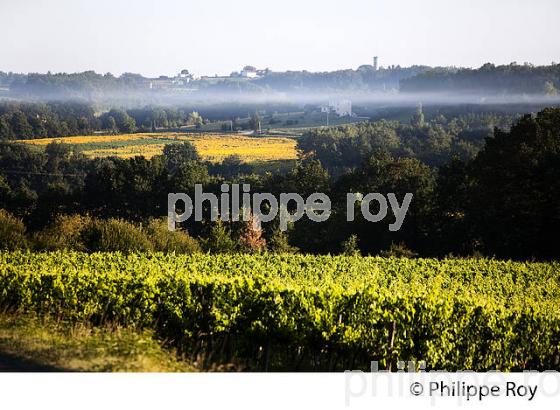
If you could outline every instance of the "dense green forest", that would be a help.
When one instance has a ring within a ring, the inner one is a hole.
[[[135,231],[133,226],[118,225],[122,219],[138,225],[166,215],[167,194],[172,191],[193,194],[194,183],[204,184],[205,192],[219,193],[221,183],[250,182],[252,192],[296,192],[305,197],[314,192],[327,193],[333,201],[333,212],[328,221],[318,224],[302,218],[286,233],[279,232],[277,220],[264,225],[259,250],[265,245],[272,251],[298,250],[313,253],[360,252],[364,254],[382,253],[433,256],[476,254],[521,259],[558,257],[556,234],[560,226],[560,215],[557,200],[560,196],[560,109],[548,108],[536,114],[520,117],[510,129],[490,129],[491,124],[501,127],[507,120],[486,115],[425,121],[420,110],[411,118],[410,126],[384,121],[308,132],[299,142],[302,158],[295,168],[284,174],[250,174],[251,168],[236,160],[228,159],[218,166],[203,162],[190,143],[171,146],[150,160],[140,157],[125,159],[114,158],[88,159],[67,144],[51,143],[43,152],[9,142],[0,143],[0,206],[16,217],[4,216],[13,227],[34,246],[34,234],[57,225],[57,215],[78,214],[94,218],[92,232],[105,232],[105,228],[95,231],[96,221],[113,220],[112,228]],[[350,224],[345,218],[345,195],[349,192],[393,192],[400,197],[409,191],[415,195],[401,231],[389,232],[386,222],[373,224],[359,218]],[[183,228],[206,249],[215,252],[239,251],[246,227],[239,223],[223,224],[189,222]],[[27,230],[17,222],[17,218],[22,218]]]
[[[483,95],[494,94],[539,94],[551,96],[558,96],[560,88],[560,64],[552,64],[548,66],[534,66],[529,64],[519,65],[514,63],[507,65],[496,66],[488,63],[477,69],[464,68],[458,69],[441,68],[429,70],[412,77],[400,80],[400,90],[405,93],[430,92],[443,92],[451,94],[462,93],[478,93]]]
[[[129,109],[113,108],[97,116],[93,105],[85,103],[71,102],[27,103],[19,102],[0,102],[0,140],[27,139],[81,135],[87,135],[97,131],[108,133],[124,133],[153,131],[158,128],[163,128],[167,129],[190,125],[195,126],[202,124],[203,119],[197,112],[171,107],[149,107]]]
[[[490,136],[495,128],[509,129],[516,115],[508,115],[491,113],[468,113],[449,118],[440,114],[433,116],[431,120],[426,120],[421,105],[411,117],[409,123],[383,120],[358,124],[327,128],[319,128],[308,131],[298,144],[304,155],[311,155],[317,159],[335,176],[359,166],[367,155],[378,150],[385,150],[397,157],[407,157],[416,158],[430,165],[441,165],[453,157],[464,159],[472,158],[483,147],[486,137]]]

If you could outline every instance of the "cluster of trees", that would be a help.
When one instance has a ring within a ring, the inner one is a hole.
[[[87,159],[64,144],[51,144],[41,153],[17,144],[0,143],[0,207],[23,219],[31,232],[40,231],[54,222],[59,214],[81,214],[105,220],[115,218],[144,224],[167,213],[167,193],[184,192],[194,196],[194,184],[203,184],[205,191],[219,195],[221,183],[250,183],[252,192],[269,192],[275,195],[285,192],[295,192],[306,198],[313,192],[324,192],[332,199],[332,216],[324,223],[314,223],[303,217],[285,233],[280,232],[277,220],[264,224],[262,233],[248,232],[243,243],[258,244],[251,249],[260,249],[291,250],[295,247],[303,252],[330,253],[396,254],[432,256],[481,254],[509,258],[558,258],[559,250],[555,237],[560,225],[560,211],[557,200],[560,196],[560,109],[549,108],[534,116],[527,115],[518,120],[509,131],[496,129],[476,155],[463,158],[455,157],[437,166],[428,164],[420,158],[392,153],[389,146],[371,146],[371,151],[363,150],[364,158],[351,158],[356,164],[335,176],[322,164],[326,152],[306,151],[306,158],[285,174],[246,175],[247,169],[242,162],[230,158],[224,166],[224,175],[212,174],[190,143],[168,145],[162,155],[147,159],[140,157],[128,159],[111,158]],[[388,222],[371,223],[357,217],[354,222],[346,222],[346,196],[348,192],[393,192],[400,198],[410,191],[414,196],[402,228],[396,232],[388,231]],[[213,252],[239,250],[241,226],[225,223],[196,222],[188,220],[182,228]],[[384,122],[365,126],[385,137],[379,139],[391,141],[394,130]],[[335,136],[342,133],[340,127],[330,130]],[[328,131],[323,131],[325,140],[330,141]],[[349,140],[368,139],[350,136]]]
[[[0,87],[4,87],[8,88],[12,85],[11,84],[17,81],[24,81],[26,77],[26,75],[24,74],[9,72],[0,71]]]
[[[325,129],[321,128],[308,131],[298,142],[298,148],[306,157],[311,155],[317,159],[334,175],[339,175],[357,167],[374,151],[381,150],[389,152],[396,157],[405,157],[416,158],[429,165],[442,165],[454,156],[464,159],[473,158],[484,144],[485,138],[491,135],[495,127],[508,129],[513,121],[513,116],[488,113],[470,113],[448,118],[441,114],[435,116],[427,122],[424,117],[422,107],[418,106],[416,113],[411,118],[409,124],[393,121],[379,120],[379,121],[348,125]]]
[[[136,226],[129,222],[118,219],[102,220],[88,216],[72,215],[58,215],[54,221],[43,229],[35,232],[28,232],[24,223],[5,210],[0,209],[0,238],[2,238],[3,249],[11,250],[22,249],[28,249],[52,251],[64,249],[69,249],[79,251],[120,251],[124,252],[141,251],[155,251],[185,253],[192,253],[200,250],[198,242],[187,234],[179,231],[169,232],[166,221],[152,218],[145,226]]]
[[[8,250],[29,249],[43,251],[53,251],[66,249],[85,252],[141,252],[152,251],[170,253],[170,252],[186,254],[204,251],[213,252],[235,252],[254,253],[266,250],[285,253],[295,251],[284,241],[279,243],[273,235],[268,244],[262,230],[253,224],[253,220],[236,224],[235,230],[227,230],[222,223],[217,223],[209,229],[206,238],[197,240],[184,231],[169,231],[166,220],[162,218],[150,218],[143,224],[135,224],[119,218],[100,219],[86,215],[58,215],[53,222],[39,230],[29,231],[22,221],[4,209],[0,209],[0,250]]]
[[[479,93],[483,95],[494,94],[534,94],[556,96],[560,91],[560,64],[552,64],[548,66],[534,66],[529,64],[519,65],[515,63],[498,66],[488,63],[477,69],[464,68],[460,69],[450,68],[440,68],[429,70],[412,77],[402,79],[400,83],[400,92],[423,92],[466,93]]]
[[[160,129],[164,129],[177,128],[191,125],[197,127],[202,126],[205,121],[200,114],[196,111],[175,108],[173,107],[168,108],[156,107],[146,107],[142,108],[130,109],[127,112],[129,116],[133,118],[137,126],[144,131]]]
[[[144,132],[188,126],[200,127],[204,121],[199,112],[173,108],[147,107],[127,110],[114,108],[97,116],[94,107],[90,104],[74,102],[25,103],[19,102],[0,102],[0,140],[44,138],[48,137],[53,138],[77,135],[84,135],[99,131],[109,133],[129,133],[138,131]]]
[[[78,103],[38,103],[0,102],[0,140],[41,138],[50,137],[59,137],[84,134],[90,133],[100,128],[100,124],[95,115],[94,109],[90,105]]]
[[[0,249],[31,248],[41,250],[52,250],[66,248],[90,251],[143,251],[150,250],[187,253],[203,250],[214,252],[254,252],[266,250],[274,252],[291,252],[295,250],[278,229],[265,232],[254,225],[252,221],[225,225],[220,223],[193,223],[188,230],[196,234],[197,240],[184,231],[171,234],[167,229],[167,222],[159,217],[167,213],[167,192],[193,192],[194,184],[201,183],[216,193],[223,178],[209,176],[207,163],[202,162],[195,148],[190,143],[166,145],[163,155],[147,160],[141,157],[124,160],[117,158],[91,160],[74,151],[71,146],[56,142],[48,145],[44,153],[30,150],[25,146],[18,144],[0,144]],[[235,167],[236,161],[229,166],[225,160],[224,167]]]
[[[49,100],[83,99],[94,100],[104,97],[110,97],[117,98],[125,93],[133,96],[134,91],[147,89],[150,80],[138,74],[125,73],[118,77],[114,76],[110,73],[104,74],[98,74],[91,70],[79,73],[32,73],[13,79],[10,85],[10,90],[13,96],[20,99],[29,98],[37,98]]]
[[[187,126],[193,126],[199,129],[205,121],[197,111],[187,112],[188,111],[172,108],[147,107],[127,110],[121,109],[112,109],[100,116],[101,126],[102,130],[114,133],[153,132],[159,129],[175,129]]]

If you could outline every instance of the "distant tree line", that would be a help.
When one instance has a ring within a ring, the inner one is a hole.
[[[149,80],[138,74],[125,73],[118,77],[109,74],[98,74],[91,70],[79,73],[30,73],[26,75],[12,78],[10,82],[10,89],[12,96],[20,99],[31,98],[38,98],[46,100],[56,100],[79,99],[94,100],[109,97],[119,100],[119,94],[128,93],[132,96],[134,91],[148,89]]]
[[[30,103],[16,102],[0,102],[0,140],[51,138],[79,135],[86,135],[95,132],[117,133],[146,132],[185,126],[201,126],[204,120],[198,112],[174,108],[148,107],[132,109],[126,109],[114,108],[99,115],[96,114],[93,106],[87,103],[71,102]]]
[[[5,87],[9,88],[15,81],[20,82],[25,81],[26,75],[26,74],[15,73],[11,72],[6,72],[0,71],[0,87]]]
[[[273,72],[255,81],[256,85],[278,91],[290,91],[305,90],[312,91],[345,90],[352,90],[362,92],[366,90],[373,91],[381,91],[394,89],[398,89],[400,81],[406,78],[413,77],[430,69],[430,67],[424,66],[416,66],[406,67],[394,66],[387,68],[380,68],[376,70],[370,65],[364,65],[355,70],[350,69],[325,72],[292,71],[282,72]]]
[[[203,81],[197,82],[197,87],[204,93],[222,92],[251,93],[267,91],[322,90],[383,90],[398,89],[400,80],[417,75],[430,69],[426,66],[415,66],[407,67],[393,66],[376,70],[370,65],[364,65],[355,70],[350,69],[327,72],[291,71],[283,72],[269,72],[264,77],[251,81],[219,81],[214,84]],[[149,87],[150,79],[137,74],[125,73],[118,77],[111,74],[98,74],[91,70],[79,73],[31,73],[26,75],[0,72],[0,83],[9,87],[13,98],[37,98],[49,100],[70,99],[84,99],[90,101],[111,99],[115,100],[131,98],[141,98],[151,91]]]
[[[95,115],[93,107],[87,104],[79,103],[33,103],[11,102],[0,102],[0,140],[41,138],[50,137],[58,137],[87,134],[101,129],[101,123]]]
[[[546,66],[536,66],[526,63],[522,65],[515,63],[498,66],[488,63],[476,69],[469,68],[416,66],[406,67],[395,66],[374,68],[370,65],[363,65],[358,68],[325,72],[292,71],[280,72],[269,71],[263,77],[248,81],[241,79],[229,79],[225,81],[197,81],[195,87],[201,95],[227,93],[246,94],[273,92],[305,92],[338,91],[342,90],[362,93],[366,92],[399,90],[405,93],[432,93],[436,92],[493,95],[532,94],[556,96],[560,89],[560,64],[553,64]],[[9,87],[11,97],[21,99],[63,100],[74,99],[90,101],[143,102],[167,91],[163,89],[150,89],[150,79],[137,74],[125,73],[118,77],[111,74],[97,74],[93,70],[80,73],[40,73],[20,74],[0,72],[0,87]],[[168,95],[170,99],[178,96]]]
[[[452,94],[463,93],[475,93],[484,95],[495,94],[499,95],[508,94],[535,94],[553,96],[558,96],[560,89],[560,64],[552,64],[548,66],[534,66],[529,64],[519,65],[515,63],[497,66],[487,63],[477,69],[463,68],[459,69],[451,68],[440,68],[428,70],[417,75],[402,79],[400,85],[400,92],[440,92]]]

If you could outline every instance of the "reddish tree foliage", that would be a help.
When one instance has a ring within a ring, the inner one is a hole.
[[[263,232],[254,215],[251,215],[249,221],[245,222],[243,229],[239,238],[239,242],[242,248],[247,251],[252,252],[260,252],[264,250],[266,246],[266,241],[262,235]]]

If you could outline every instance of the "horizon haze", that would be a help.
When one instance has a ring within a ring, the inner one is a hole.
[[[348,69],[371,63],[374,55],[379,56],[379,66],[412,65],[478,67],[487,62],[502,64],[529,62],[538,65],[547,65],[560,59],[560,27],[555,20],[560,11],[560,3],[554,0],[500,0],[489,2],[474,0],[465,2],[438,0],[392,2],[387,0],[307,1],[286,0],[280,5],[249,0],[240,0],[234,3],[221,0],[191,1],[167,0],[140,0],[133,3],[120,0],[100,0],[95,2],[60,0],[49,2],[42,0],[8,1],[0,3],[0,36],[18,40],[0,42],[0,70],[25,73],[34,72],[81,72],[90,70],[118,75],[128,71],[146,76],[172,75],[185,68],[197,75],[227,75],[248,65],[279,71],[302,70],[318,72]]]

